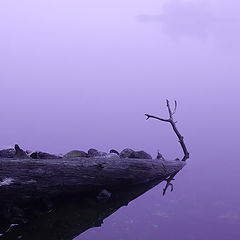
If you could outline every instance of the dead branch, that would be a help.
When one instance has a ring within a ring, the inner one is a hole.
[[[175,99],[174,104],[175,102],[174,110],[172,111],[168,100],[166,100],[166,105],[168,109],[169,115],[169,119],[165,119],[154,116],[149,114],[145,114],[145,115],[147,118],[146,120],[153,118],[161,121],[168,122],[170,123],[173,129],[179,140],[179,142],[182,148],[184,155],[182,159],[182,161],[186,161],[189,157],[189,153],[184,142],[184,138],[183,137],[179,132],[176,126],[176,124],[177,122],[173,120],[173,116],[176,112],[177,106],[177,102]],[[163,195],[165,195],[166,191],[170,185],[171,188],[171,191],[173,191],[173,184],[170,182],[173,181],[175,176],[177,173],[177,172],[171,175],[166,179],[164,180],[167,182],[165,187],[163,190]]]
[[[176,126],[176,122],[173,120],[173,116],[176,112],[177,106],[177,101],[175,101],[175,104],[174,111],[172,111],[169,102],[169,100],[166,100],[166,104],[168,109],[169,115],[169,119],[160,118],[149,114],[145,114],[145,115],[147,118],[146,120],[153,118],[161,121],[168,122],[170,123],[173,129],[179,140],[179,142],[182,148],[184,154],[184,158],[183,156],[182,161],[186,161],[189,157],[189,153],[186,146],[184,142],[184,138],[179,132]]]

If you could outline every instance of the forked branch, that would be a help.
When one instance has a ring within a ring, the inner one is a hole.
[[[169,101],[170,100],[166,100],[166,104],[168,109],[169,114],[169,118],[167,119],[157,117],[149,114],[145,114],[145,115],[147,118],[147,120],[151,118],[153,118],[161,121],[168,122],[170,123],[173,129],[179,140],[179,142],[182,148],[184,154],[184,158],[183,156],[182,161],[186,161],[189,157],[189,153],[184,142],[184,138],[183,137],[179,132],[176,126],[177,121],[176,123],[173,119],[173,115],[176,113],[177,105],[177,101],[175,101],[175,104],[173,112],[170,106]]]
[[[181,145],[184,155],[182,159],[182,161],[186,161],[189,157],[189,153],[184,142],[184,138],[183,137],[179,132],[176,126],[177,121],[176,123],[173,119],[173,115],[176,113],[177,105],[177,101],[174,101],[175,107],[174,105],[174,110],[172,111],[168,100],[166,100],[166,104],[168,109],[169,114],[169,118],[167,119],[160,118],[149,114],[145,114],[145,115],[147,118],[147,120],[151,118],[153,118],[161,121],[168,122],[170,123],[173,129],[179,140],[180,145]],[[171,175],[166,179],[164,180],[167,182],[165,187],[163,190],[163,194],[164,196],[169,186],[171,187],[171,191],[173,191],[173,184],[170,182],[174,180],[174,178],[179,171]]]

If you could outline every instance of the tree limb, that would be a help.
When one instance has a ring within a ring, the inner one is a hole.
[[[177,101],[175,101],[175,104],[174,111],[172,111],[169,102],[169,100],[166,100],[166,104],[168,109],[169,115],[169,119],[165,119],[154,116],[149,114],[145,114],[145,115],[147,118],[146,120],[153,118],[161,121],[168,122],[170,123],[173,129],[179,140],[179,142],[182,148],[184,154],[184,158],[183,156],[182,161],[186,161],[189,157],[189,153],[186,146],[184,142],[184,138],[183,137],[179,132],[176,126],[176,122],[173,119],[173,115],[175,114],[177,107]]]

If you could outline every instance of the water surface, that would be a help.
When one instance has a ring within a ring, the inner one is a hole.
[[[170,240],[179,239],[194,240],[207,239],[232,240],[239,239],[240,235],[239,227],[240,221],[240,212],[239,199],[240,199],[238,174],[240,164],[233,169],[230,162],[226,160],[224,164],[214,159],[205,157],[208,162],[201,163],[200,159],[193,159],[189,160],[189,164],[176,176],[173,192],[168,192],[163,198],[162,191],[165,183],[160,184],[151,190],[130,203],[127,207],[123,207],[115,213],[106,219],[101,227],[90,229],[75,239],[78,240],[109,239],[126,240],[134,239],[138,240],[166,238]]]

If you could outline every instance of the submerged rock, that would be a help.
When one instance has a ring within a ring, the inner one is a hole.
[[[67,158],[83,157],[87,157],[88,155],[86,152],[77,150],[74,150],[69,152],[62,157]]]
[[[105,189],[103,190],[98,194],[97,199],[100,201],[104,202],[108,201],[111,197],[112,194],[108,191]]]
[[[57,159],[62,157],[56,155],[47,153],[45,152],[33,152],[30,156],[31,158],[36,159]]]

